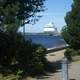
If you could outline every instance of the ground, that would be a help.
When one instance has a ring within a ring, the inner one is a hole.
[[[65,50],[61,50],[59,51],[53,52],[46,55],[46,57],[50,63],[52,63],[53,66],[55,63],[56,67],[56,71],[51,73],[52,72],[46,73],[48,74],[44,76],[40,76],[35,78],[28,77],[28,79],[26,80],[62,80],[63,79],[62,75],[61,62],[64,56],[64,54]],[[71,62],[69,65],[69,71],[68,69],[69,73],[69,79],[74,80],[80,80],[80,61],[73,61],[75,62]],[[53,69],[54,69],[54,68],[53,67]]]

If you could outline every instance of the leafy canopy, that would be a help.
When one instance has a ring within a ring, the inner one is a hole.
[[[67,26],[68,27],[64,28],[68,30],[63,30],[63,35],[64,33],[68,34],[67,38],[65,39],[69,44],[71,47],[79,49],[77,48],[80,48],[80,0],[74,0],[72,6],[72,10],[67,13],[65,19]],[[66,31],[66,32],[65,33],[65,31]],[[65,36],[66,36],[66,35],[65,34]],[[69,39],[68,40],[68,38],[69,38]]]
[[[39,16],[35,15],[39,12],[44,10],[44,5],[43,7],[44,3],[45,0],[0,0],[0,29],[1,29],[5,31],[12,31],[16,32],[17,30],[20,26],[25,24],[25,23],[23,24],[23,23],[26,19],[26,23],[28,23],[32,22],[38,19],[35,17],[41,17],[38,15]]]

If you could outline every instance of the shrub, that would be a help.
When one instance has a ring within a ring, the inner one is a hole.
[[[70,60],[72,60],[72,57],[78,55],[80,55],[80,49],[75,49],[69,48],[65,51],[64,55]]]
[[[21,67],[22,70],[23,68],[24,72],[27,72],[27,74],[34,75],[35,74],[39,74],[43,72],[44,70],[44,69],[46,62],[45,53],[46,55],[46,50],[43,46],[35,44],[31,44],[30,42],[26,42],[26,44],[17,56],[16,58],[19,63]]]
[[[77,52],[78,55],[80,55],[80,48]]]
[[[47,61],[45,57],[46,53],[46,49],[41,45],[35,44],[33,46],[33,59],[32,60],[33,64],[32,68],[34,69],[34,74],[40,74],[44,71],[45,67]]]
[[[72,60],[72,54],[73,50],[68,48],[65,52],[64,54],[66,58],[67,57],[68,60]]]
[[[13,40],[11,40],[9,35],[2,31],[0,31],[0,65],[9,65],[11,62],[12,57],[11,59],[12,53],[14,51],[11,51],[12,47],[11,49],[11,45],[13,45]]]
[[[22,35],[18,33],[14,33],[12,34],[8,34],[8,36],[9,40],[8,38],[9,45],[6,41],[6,45],[8,46],[7,48],[4,44],[2,52],[4,55],[2,57],[2,62],[0,59],[0,61],[4,67],[3,63],[4,64],[6,64],[5,68],[6,67],[8,66],[9,68],[10,66],[13,67],[9,69],[12,69],[12,72],[16,71],[17,73],[17,70],[21,70],[22,71],[23,69],[23,72],[27,72],[27,74],[41,74],[44,70],[46,62],[45,53],[46,55],[46,50],[42,45],[36,44],[32,44],[32,42],[30,41],[26,41]]]

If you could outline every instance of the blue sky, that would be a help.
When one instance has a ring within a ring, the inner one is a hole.
[[[34,33],[39,32],[43,32],[43,29],[46,24],[50,22],[53,22],[55,26],[58,30],[60,33],[60,31],[65,24],[65,22],[64,18],[67,12],[71,10],[71,7],[73,0],[46,0],[45,3],[46,4],[44,4],[47,9],[46,11],[42,12],[43,17],[40,18],[38,22],[34,25],[28,25],[30,24],[25,25],[26,27],[26,32],[36,32]],[[20,30],[22,30],[21,28]]]

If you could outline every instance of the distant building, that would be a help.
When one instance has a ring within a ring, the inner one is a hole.
[[[51,22],[49,23],[46,25],[45,25],[44,29],[44,33],[46,33],[52,35],[57,35],[58,33],[57,28],[53,25],[55,24]]]

